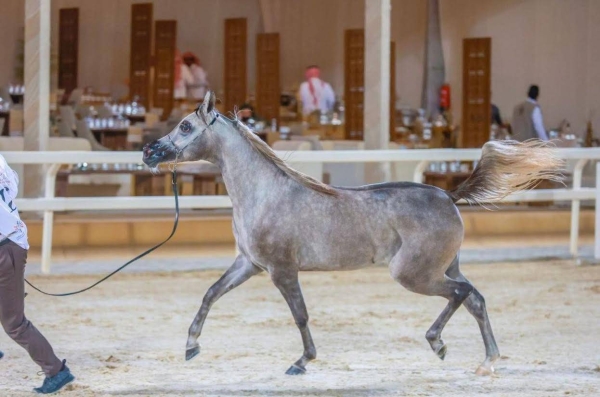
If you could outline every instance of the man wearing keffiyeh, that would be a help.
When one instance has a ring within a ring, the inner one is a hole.
[[[303,107],[303,114],[307,115],[317,110],[326,113],[332,111],[335,103],[335,94],[330,84],[320,79],[320,71],[319,67],[315,65],[310,65],[305,72],[306,81],[300,85],[299,94]]]

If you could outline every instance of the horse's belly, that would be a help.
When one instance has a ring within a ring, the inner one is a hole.
[[[391,233],[384,237],[376,239],[369,236],[360,239],[347,241],[326,242],[326,239],[322,240],[315,239],[313,244],[308,244],[300,250],[298,257],[299,265],[300,270],[323,270],[327,271],[342,270],[354,270],[366,267],[380,265],[387,265],[400,247],[400,241],[395,239]]]

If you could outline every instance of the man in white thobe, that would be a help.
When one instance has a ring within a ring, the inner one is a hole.
[[[307,68],[305,73],[306,81],[300,85],[299,96],[303,107],[302,111],[304,115],[310,114],[316,110],[326,113],[332,111],[335,103],[335,94],[330,84],[320,79],[320,70],[318,66],[312,65]]]
[[[192,78],[191,82],[187,84],[187,90],[188,98],[195,100],[202,100],[204,97],[209,87],[209,83],[207,78],[207,74],[202,67],[198,58],[192,52],[187,52],[183,54],[184,65],[188,67]]]

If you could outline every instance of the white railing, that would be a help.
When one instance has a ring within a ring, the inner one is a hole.
[[[45,196],[40,198],[25,198],[16,200],[19,211],[43,211],[42,262],[42,273],[49,273],[51,265],[53,218],[54,211],[135,209],[166,209],[173,208],[173,198],[168,196],[136,197],[97,197],[75,198],[55,197],[55,188],[56,176],[61,165],[84,163],[93,164],[141,163],[141,152],[4,152],[3,155],[9,164],[30,164],[47,165],[45,180]],[[451,161],[469,161],[480,160],[481,149],[427,149],[425,150],[384,150],[370,151],[361,150],[277,152],[279,156],[286,159],[292,165],[308,163],[380,163],[409,162],[418,163],[412,179],[416,182],[422,182],[423,174],[430,162]],[[556,200],[571,201],[571,210],[570,251],[573,256],[577,255],[578,248],[580,200],[600,200],[595,188],[581,188],[582,170],[587,162],[600,160],[600,149],[565,148],[556,150],[561,157],[567,160],[577,160],[573,173],[573,188],[534,190],[517,193],[508,197],[503,201],[512,202],[526,202]],[[220,208],[231,208],[231,200],[226,196],[185,196],[180,198],[180,209]],[[596,224],[596,255],[600,258],[600,239],[598,231],[600,227],[600,218],[597,211]]]

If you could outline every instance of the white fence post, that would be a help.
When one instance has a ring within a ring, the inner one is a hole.
[[[574,199],[571,205],[571,218],[570,241],[570,254],[575,257],[577,256],[578,252],[579,223],[580,221],[580,200]],[[588,160],[583,158],[576,163],[573,173],[573,190],[577,190],[581,189],[583,168],[587,164]]]
[[[594,251],[594,257],[596,260],[600,259],[600,162],[596,162],[596,187],[595,210],[595,228]]]
[[[42,250],[41,267],[42,274],[49,274],[51,270],[53,230],[53,210],[45,210],[43,220]],[[52,164],[47,170],[45,180],[45,198],[50,199],[54,198],[55,196],[56,177],[61,165],[59,164]]]
[[[414,171],[413,178],[413,182],[418,183],[423,183],[423,174],[427,168],[430,163],[430,161],[425,160],[421,161],[420,161]]]

